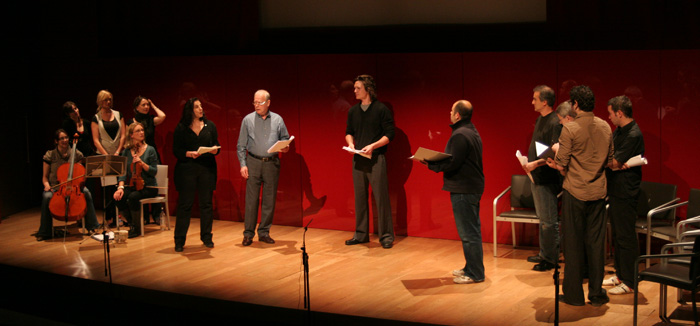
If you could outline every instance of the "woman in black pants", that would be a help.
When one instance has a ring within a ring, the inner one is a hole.
[[[177,210],[177,216],[174,237],[176,252],[182,252],[190,222],[191,211],[196,193],[199,199],[200,219],[200,237],[205,246],[209,248],[215,247],[212,238],[212,225],[213,221],[212,202],[212,195],[216,187],[217,175],[217,167],[215,157],[219,152],[219,146],[217,130],[213,122],[206,119],[200,99],[191,98],[184,104],[182,116],[174,132],[173,151],[177,159],[174,174],[174,180],[176,188],[179,194]],[[199,147],[217,147],[200,153]]]

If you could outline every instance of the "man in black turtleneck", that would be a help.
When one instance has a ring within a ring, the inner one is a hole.
[[[480,201],[484,188],[484,179],[482,159],[482,144],[480,136],[476,128],[471,122],[473,108],[470,102],[461,99],[453,105],[450,115],[452,134],[446,146],[445,153],[452,155],[449,158],[435,162],[425,162],[432,171],[443,172],[444,185],[442,189],[449,192],[458,233],[462,243],[466,263],[464,267],[453,271],[454,283],[465,284],[483,282],[485,278],[483,259],[483,252],[479,213]]]

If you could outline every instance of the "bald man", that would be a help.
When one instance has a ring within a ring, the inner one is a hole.
[[[443,172],[443,190],[449,191],[457,230],[461,240],[466,263],[464,267],[453,271],[454,282],[460,284],[467,284],[483,282],[485,278],[483,259],[483,252],[479,213],[480,201],[484,188],[484,177],[482,159],[482,143],[479,133],[471,121],[473,109],[471,103],[465,100],[460,100],[453,104],[450,114],[452,133],[444,151],[452,157],[436,162],[425,162],[432,171]]]

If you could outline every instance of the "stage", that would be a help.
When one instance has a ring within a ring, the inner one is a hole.
[[[277,244],[254,243],[249,247],[241,246],[243,223],[215,220],[213,229],[215,249],[205,248],[199,238],[199,220],[192,220],[184,253],[174,252],[173,230],[162,230],[156,225],[146,225],[146,236],[109,246],[113,286],[105,275],[105,255],[101,242],[80,235],[77,227],[69,225],[69,237],[38,242],[31,235],[39,227],[39,209],[31,209],[8,217],[0,222],[0,267],[3,271],[1,317],[5,320],[39,320],[43,323],[94,324],[109,323],[166,323],[184,324],[199,321],[222,321],[231,324],[251,322],[261,324],[323,324],[402,325],[413,323],[457,325],[537,325],[552,324],[554,319],[554,286],[551,272],[535,272],[525,258],[537,252],[535,248],[514,249],[509,245],[498,245],[499,258],[494,258],[491,244],[484,244],[485,282],[467,285],[453,284],[451,271],[463,266],[464,260],[459,241],[398,236],[393,249],[383,249],[374,235],[368,244],[345,246],[344,241],[352,237],[352,232],[310,228],[305,236],[309,256],[311,317],[303,309],[303,274],[301,252],[303,228],[273,225],[271,233]],[[632,325],[633,295],[611,296],[610,303],[597,308],[590,305],[575,307],[560,303],[560,322],[564,324],[587,325]],[[658,314],[659,286],[645,281],[640,287],[639,325],[661,324]],[[669,289],[669,311],[686,319],[691,319],[689,306],[681,307],[675,300],[675,289]],[[55,308],[45,308],[48,301],[55,302]],[[54,226],[63,226],[62,222],[54,222]]]

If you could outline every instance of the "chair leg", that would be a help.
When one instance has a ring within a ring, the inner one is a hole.
[[[494,216],[493,225],[493,253],[494,257],[497,257],[497,222]]]
[[[698,312],[697,307],[696,296],[698,292],[696,290],[692,290],[694,291],[691,291],[692,295],[692,306],[694,318],[695,325],[698,326],[700,325],[699,320]]]
[[[170,217],[168,204],[167,199],[166,197],[165,205],[166,213],[166,217],[165,215],[166,221],[167,229],[170,230]]]
[[[634,285],[636,290],[634,292],[634,300],[633,321],[633,326],[637,326],[638,312],[638,298],[639,280],[638,271],[639,273],[638,267],[634,272]]]
[[[140,215],[141,223],[140,228],[141,236],[145,236],[144,226],[145,222],[144,215],[144,205],[142,202],[140,205],[141,212],[140,210]]]
[[[668,318],[667,311],[667,286],[664,284],[660,284],[659,299],[659,316],[661,320],[667,323],[670,323],[670,319]]]
[[[648,225],[647,229],[646,230],[646,255],[650,255],[651,253],[651,225]],[[646,266],[644,267],[649,268],[650,266],[650,259],[646,259]]]
[[[513,222],[511,222],[512,236],[513,248],[515,249],[517,245],[515,229],[515,223]]]

